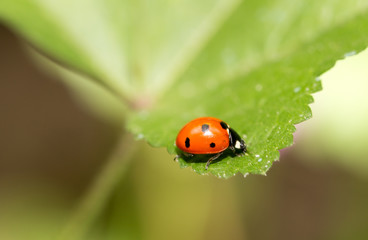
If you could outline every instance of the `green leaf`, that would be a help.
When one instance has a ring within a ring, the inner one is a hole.
[[[201,1],[187,0],[169,1],[159,0],[155,1],[81,0],[52,1],[40,0],[2,0],[0,4],[0,18],[13,27],[39,49],[64,64],[85,74],[119,97],[127,105],[132,106],[127,125],[139,138],[143,138],[156,147],[166,146],[171,154],[175,152],[174,142],[177,133],[186,122],[199,116],[211,116],[223,119],[244,138],[248,146],[248,154],[244,157],[226,157],[210,165],[208,171],[204,170],[205,162],[188,162],[183,159],[178,160],[183,168],[190,166],[200,174],[211,173],[219,177],[229,177],[239,172],[245,175],[249,173],[265,174],[272,164],[279,156],[278,150],[291,145],[295,124],[311,117],[311,113],[308,104],[312,102],[311,93],[321,89],[318,76],[332,66],[336,60],[343,57],[344,53],[361,50],[368,43],[368,2],[364,0],[338,1],[332,0],[307,0],[303,1],[281,0],[246,1],[234,0]]]
[[[162,88],[171,74],[177,71],[185,63],[183,59],[191,56],[205,36],[212,31],[213,25],[220,21],[239,1],[235,0],[206,0],[202,1],[188,0],[169,1],[163,0],[150,1],[142,0],[137,1],[105,0],[66,0],[62,1],[54,0],[1,0],[0,5],[0,18],[26,37],[29,41],[47,55],[59,62],[85,74],[115,94],[129,100],[134,99],[143,92],[152,92],[152,88]]]
[[[206,81],[194,80],[187,75],[173,86],[169,93],[165,95],[155,109],[148,112],[142,111],[131,119],[129,128],[139,136],[149,140],[153,146],[166,146],[170,153],[175,153],[174,141],[179,130],[187,122],[195,117],[206,116],[214,116],[224,120],[243,136],[248,146],[248,154],[243,157],[226,157],[217,162],[211,164],[208,170],[205,170],[205,162],[191,162],[186,159],[179,159],[180,167],[186,167],[191,166],[196,173],[203,174],[211,173],[216,176],[227,178],[239,172],[245,175],[249,173],[265,174],[275,160],[279,158],[278,150],[291,145],[293,140],[294,125],[311,117],[311,112],[308,106],[313,100],[310,94],[321,89],[319,75],[334,65],[336,59],[343,58],[345,53],[357,52],[363,49],[368,41],[368,14],[364,14],[322,33],[312,41],[302,45],[286,56],[274,61],[266,62],[261,66],[251,71],[219,81],[214,77]]]

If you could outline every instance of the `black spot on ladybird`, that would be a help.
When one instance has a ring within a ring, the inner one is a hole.
[[[214,148],[216,145],[213,141],[210,145],[211,148]]]
[[[185,145],[187,149],[188,148],[190,147],[190,139],[187,137],[185,141]]]
[[[220,124],[222,128],[226,130],[227,128],[228,130],[228,126],[225,122],[221,121]]]
[[[204,134],[207,130],[208,132],[209,126],[208,124],[207,124],[203,124],[202,127],[202,131]]]

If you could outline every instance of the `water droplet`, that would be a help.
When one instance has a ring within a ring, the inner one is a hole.
[[[256,91],[262,91],[263,87],[261,84],[257,84],[255,87]]]
[[[347,57],[348,57],[356,55],[356,51],[350,51],[352,52],[348,52],[344,54],[345,59]]]
[[[258,162],[261,162],[262,160],[262,158],[260,158],[259,157]]]
[[[257,154],[254,156],[257,157],[257,158],[261,156]]]
[[[317,82],[321,81],[321,77],[319,76],[315,78],[315,81],[319,81]]]
[[[140,140],[144,138],[144,135],[142,134],[138,134],[137,139],[138,140]],[[175,143],[174,144],[175,146]]]
[[[296,93],[300,91],[301,89],[301,87],[297,87],[295,88],[294,89],[295,94]]]

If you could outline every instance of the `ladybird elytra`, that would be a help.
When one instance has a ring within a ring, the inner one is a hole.
[[[214,154],[208,160],[206,166],[206,170],[212,161],[220,156],[226,149],[230,148],[234,153],[239,152],[242,154],[246,152],[246,146],[243,139],[226,123],[219,119],[212,117],[201,117],[188,122],[180,131],[176,139],[176,146],[187,155],[208,154]]]
[[[214,154],[223,151],[229,147],[229,135],[228,131],[221,126],[221,120],[215,118],[207,117],[203,117],[195,119],[184,126],[179,133],[176,140],[176,146],[183,151],[188,153],[195,154]]]

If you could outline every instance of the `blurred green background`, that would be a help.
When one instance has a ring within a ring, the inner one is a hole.
[[[282,151],[280,162],[276,162],[266,176],[237,176],[227,180],[217,179],[211,176],[200,176],[187,169],[181,169],[165,149],[153,148],[142,142],[126,175],[86,239],[364,239],[368,238],[368,193],[367,189],[368,147],[368,95],[368,55],[367,51],[338,63],[336,67],[322,77],[324,91],[315,94],[315,102],[312,106],[314,118],[299,125],[294,146]],[[8,28],[0,26],[0,239],[9,240],[38,239],[53,239],[61,229],[74,207],[104,163],[122,128],[117,124],[97,117],[80,104],[56,76],[41,71],[29,56],[22,43]]]

